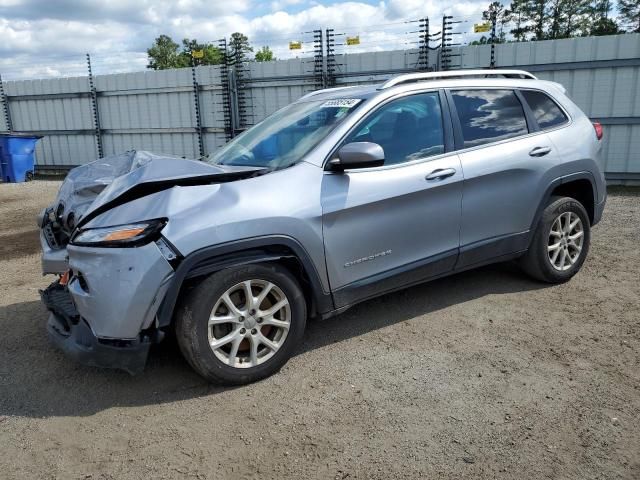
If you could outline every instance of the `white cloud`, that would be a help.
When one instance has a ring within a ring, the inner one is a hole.
[[[132,40],[131,29],[125,25],[117,22],[91,23],[47,19],[32,21],[10,21],[0,18],[0,36],[3,40],[0,44],[0,51],[3,55],[12,54],[29,53],[40,57],[88,50],[98,52],[125,48]]]
[[[144,51],[159,34],[170,34],[177,42],[186,37],[211,42],[237,31],[245,33],[256,47],[270,45],[280,59],[311,52],[311,34],[301,34],[316,29],[333,28],[336,33],[361,34],[361,47],[340,48],[349,52],[411,47],[407,42],[417,40],[417,34],[406,33],[415,30],[415,24],[403,24],[401,20],[421,18],[428,15],[432,20],[432,29],[437,29],[443,13],[479,18],[487,0],[481,0],[453,3],[442,0],[387,0],[372,4],[356,1],[321,3],[311,0],[275,0],[268,2],[253,0],[136,0],[0,0],[0,73],[6,78],[75,74],[77,68],[82,73],[85,52],[91,52],[97,72],[142,69],[146,63]],[[303,40],[307,48],[301,52],[287,50],[289,40]]]
[[[111,21],[117,21],[125,23],[150,23],[163,22],[174,16],[189,15],[199,18],[230,13],[247,12],[253,4],[252,0],[215,1],[209,0],[56,0],[0,0],[0,17],[12,19],[20,18],[30,20],[48,18],[66,20],[81,20],[90,22]]]
[[[286,9],[286,7],[297,5],[304,3],[304,0],[276,0],[272,2],[271,3],[271,10],[274,11],[278,11]]]

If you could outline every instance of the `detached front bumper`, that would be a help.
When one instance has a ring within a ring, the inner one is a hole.
[[[47,325],[49,335],[54,344],[69,356],[82,364],[100,367],[121,369],[133,374],[141,372],[144,368],[150,344],[160,340],[163,333],[158,331],[154,322],[157,311],[174,274],[173,269],[154,242],[134,248],[98,248],[67,245],[65,250],[68,258],[65,262],[69,276],[67,284],[63,286],[57,281],[41,293],[42,301],[51,313]]]
[[[82,364],[95,367],[121,369],[133,375],[143,371],[152,341],[147,335],[134,339],[121,340],[113,339],[101,339],[95,336],[87,322],[80,315],[76,309],[71,296],[67,288],[56,281],[46,289],[41,292],[42,301],[50,312],[47,324],[47,329],[50,340],[69,357]]]
[[[95,335],[101,338],[134,339],[142,331],[153,327],[157,311],[163,299],[175,271],[163,256],[156,244],[152,242],[143,246],[132,248],[108,248],[88,247],[67,245],[71,275],[67,287],[73,299],[74,304],[82,318],[86,319]]]

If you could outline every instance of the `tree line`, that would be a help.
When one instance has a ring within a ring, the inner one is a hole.
[[[148,62],[147,68],[158,70],[189,67],[193,65],[217,65],[223,63],[224,55],[221,49],[217,45],[210,43],[201,43],[194,39],[184,38],[181,46],[169,36],[163,34],[156,38],[152,46],[147,50]],[[269,46],[263,46],[255,52],[249,42],[248,37],[238,31],[230,36],[227,53],[232,61],[250,61],[253,54],[253,60],[259,62],[277,60]]]
[[[617,5],[618,17],[613,16],[613,3],[609,0],[514,0],[507,6],[497,1],[492,2],[483,13],[483,21],[496,21],[496,42],[500,43],[512,40],[517,42],[567,38],[579,36],[597,36],[618,34],[627,32],[640,32],[640,0],[618,0]],[[474,43],[487,43],[488,39],[484,37]]]

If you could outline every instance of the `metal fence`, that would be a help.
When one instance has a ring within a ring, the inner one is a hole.
[[[97,157],[130,149],[142,149],[194,158],[214,151],[237,133],[310,91],[325,86],[338,86],[377,82],[399,73],[420,70],[486,68],[493,62],[496,68],[515,67],[531,71],[541,78],[561,82],[576,103],[593,119],[605,124],[604,168],[610,181],[640,180],[640,34],[579,38],[545,41],[457,47],[445,42],[445,48],[432,48],[427,41],[412,49],[349,54],[336,47],[337,40],[331,30],[314,32],[315,47],[308,57],[271,62],[250,62],[233,66],[226,65],[93,76],[89,67],[87,77],[61,78],[4,82],[0,131],[30,132],[45,135],[36,150],[39,169],[62,169],[87,162]]]

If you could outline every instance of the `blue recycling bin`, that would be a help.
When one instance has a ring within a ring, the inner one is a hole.
[[[0,173],[3,182],[23,182],[31,177],[34,171],[34,152],[37,141],[43,137],[25,134],[13,133],[13,134],[0,134]]]

